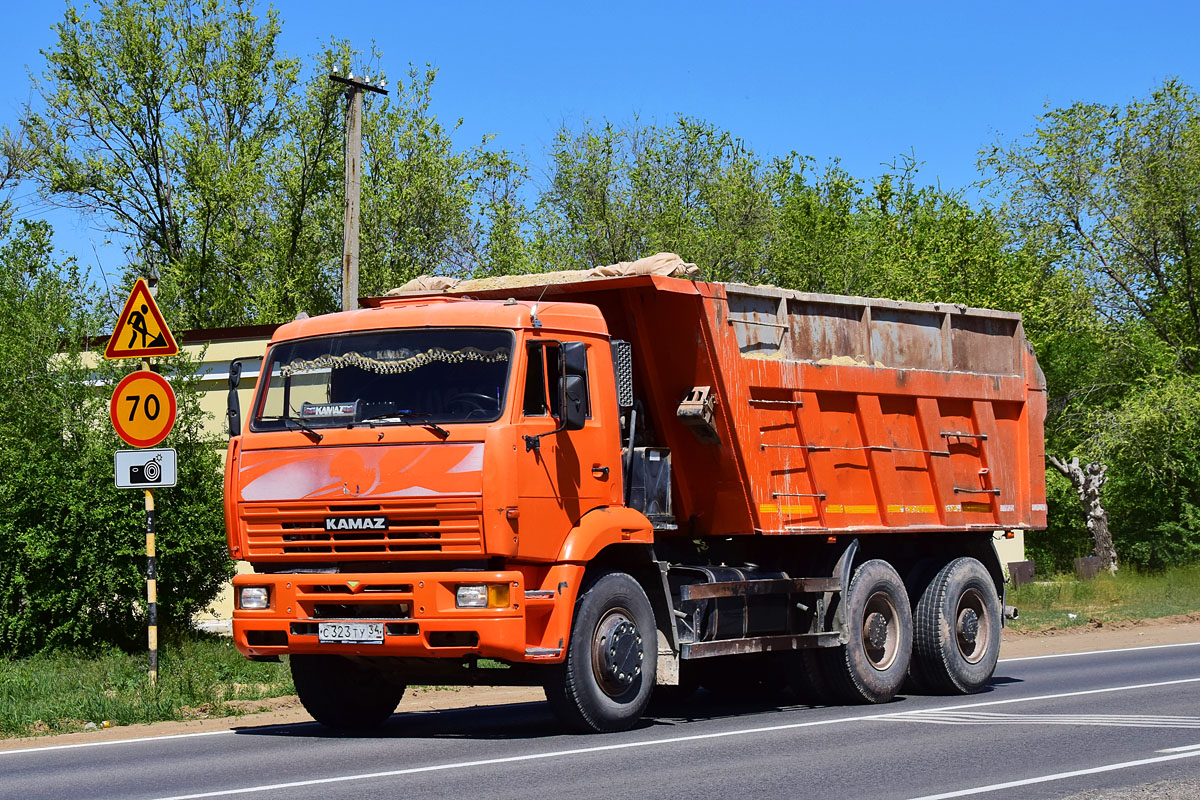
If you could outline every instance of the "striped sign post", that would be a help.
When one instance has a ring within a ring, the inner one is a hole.
[[[142,369],[127,376],[117,386],[110,403],[110,417],[119,436],[133,447],[146,448],[160,443],[172,430],[177,409],[175,395],[168,382],[150,369],[149,356],[170,356],[178,353],[178,346],[154,300],[154,290],[140,277],[135,283],[110,338],[105,354],[108,359],[142,358]],[[155,536],[155,507],[151,485],[162,485],[156,462],[127,467],[128,475],[122,475],[119,457],[114,465],[118,487],[126,479],[144,489],[145,511],[147,610],[149,661],[149,680],[152,687],[157,687],[158,673],[157,578]],[[172,458],[172,484],[174,470]]]
[[[147,611],[149,658],[149,678],[151,686],[156,686],[158,678],[157,582],[156,556],[155,543],[155,510],[152,490],[145,489],[145,501],[146,548],[147,562],[146,576],[147,584]]]

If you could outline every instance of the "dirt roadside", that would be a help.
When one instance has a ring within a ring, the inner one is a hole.
[[[1072,628],[1030,632],[1004,631],[1001,659],[1148,646],[1200,642],[1200,612],[1159,619],[1087,625]],[[79,733],[0,740],[0,751],[7,750],[153,737],[311,722],[311,718],[304,710],[295,696],[244,702],[245,714],[240,716],[123,726]],[[397,711],[403,713],[542,701],[545,697],[540,689],[525,687],[487,687],[431,688],[418,687],[407,692]]]

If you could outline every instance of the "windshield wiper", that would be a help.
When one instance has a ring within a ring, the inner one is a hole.
[[[391,421],[397,421],[409,426],[414,425],[413,420],[417,420],[423,426],[428,428],[443,440],[449,438],[450,431],[427,419],[430,414],[405,410],[395,410],[372,415],[356,422],[365,423],[374,428],[376,422]]]
[[[323,439],[323,435],[314,429],[309,425],[300,419],[286,416],[263,416],[259,418],[262,421],[277,421],[283,423],[286,428],[299,430],[314,438],[314,441],[318,443]]]
[[[287,417],[279,417],[287,425],[294,426],[313,438],[315,443],[320,443],[323,439],[323,435],[299,418]]]

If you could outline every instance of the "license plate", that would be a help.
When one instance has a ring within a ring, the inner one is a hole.
[[[323,622],[318,624],[318,633],[319,641],[323,643],[382,643],[384,639],[384,633],[383,622]]]

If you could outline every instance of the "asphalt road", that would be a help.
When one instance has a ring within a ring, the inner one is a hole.
[[[990,691],[965,698],[906,696],[884,706],[820,708],[723,703],[701,692],[689,705],[663,708],[641,728],[623,734],[588,736],[565,734],[542,703],[396,715],[374,737],[336,737],[315,724],[261,727],[131,741],[59,746],[0,752],[0,798],[288,798],[573,798],[822,798],[1044,798],[1124,796],[1120,788],[1162,783],[1162,797],[1192,796],[1200,780],[1200,643],[1105,652],[1002,661]]]

